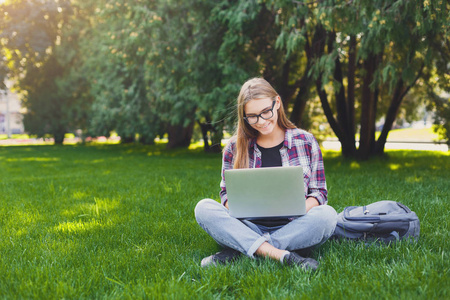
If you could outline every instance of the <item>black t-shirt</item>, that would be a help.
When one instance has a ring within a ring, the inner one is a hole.
[[[282,161],[280,153],[280,149],[281,149],[284,143],[284,141],[278,145],[274,147],[269,148],[265,148],[258,145],[257,146],[261,153],[262,167],[275,167],[282,166]]]
[[[284,141],[278,145],[274,147],[269,148],[265,148],[258,145],[257,146],[261,153],[262,167],[278,167],[282,166],[282,161],[280,151],[284,143]],[[263,219],[258,219],[252,220],[253,223],[269,227],[273,227],[283,225],[285,225],[291,221],[286,218],[265,218]]]

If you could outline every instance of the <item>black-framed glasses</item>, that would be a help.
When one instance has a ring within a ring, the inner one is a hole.
[[[259,122],[259,117],[260,117],[265,120],[269,119],[273,117],[273,111],[276,101],[275,99],[272,104],[272,107],[269,109],[264,110],[264,111],[257,115],[248,115],[244,116],[244,118],[247,122],[248,124],[253,125]]]

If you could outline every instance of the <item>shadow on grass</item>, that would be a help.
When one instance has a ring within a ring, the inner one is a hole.
[[[69,243],[74,239],[86,242],[94,238],[100,245],[95,249],[101,249],[106,245],[113,248],[119,245],[121,240],[129,241],[130,247],[134,249],[146,248],[141,243],[152,245],[150,255],[161,256],[163,248],[186,244],[187,240],[197,226],[193,217],[193,209],[197,201],[204,197],[217,193],[220,173],[220,155],[206,155],[197,150],[177,150],[165,151],[163,145],[145,146],[117,145],[100,146],[33,146],[11,147],[0,149],[0,175],[7,179],[0,182],[0,188],[5,196],[0,212],[1,227],[10,229],[11,238],[39,240],[42,235],[58,236],[55,240]],[[192,184],[200,178],[204,187],[200,188]],[[185,225],[180,232],[177,222],[181,222]],[[75,247],[73,253],[84,251]]]

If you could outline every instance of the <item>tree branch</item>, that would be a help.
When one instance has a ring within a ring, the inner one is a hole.
[[[322,88],[320,79],[316,79],[316,88],[319,95],[319,97],[321,101],[322,107],[329,123],[334,132],[340,141],[343,141],[345,138],[343,131],[340,125],[339,125],[334,117],[333,113],[329,104],[328,99],[326,92]]]
[[[399,80],[395,89],[393,97],[390,106],[386,115],[385,123],[384,123],[382,131],[376,143],[376,147],[375,152],[379,154],[383,152],[389,131],[390,131],[395,120],[399,109],[401,104],[404,97],[412,87],[416,84],[418,79],[422,76],[423,70],[425,66],[425,63],[422,63],[422,65],[416,76],[414,81],[408,86],[404,88],[404,83],[402,79]]]

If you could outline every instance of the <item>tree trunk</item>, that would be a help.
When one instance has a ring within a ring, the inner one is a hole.
[[[290,116],[290,120],[298,127],[302,127],[301,122],[302,124],[302,117],[305,110],[309,94],[309,90],[312,83],[308,76],[308,68],[304,74],[301,80],[300,79],[299,89],[298,93],[295,99],[293,109]]]
[[[346,157],[351,157],[355,155],[356,151],[354,136],[354,126],[348,126],[350,116],[349,113],[348,104],[346,100],[341,63],[337,57],[335,63],[335,70],[334,77],[341,85],[339,90],[335,92],[336,103],[337,107],[337,121],[335,118],[328,99],[327,93],[322,87],[322,80],[321,75],[315,82],[317,91],[326,117],[332,129],[340,141],[342,148],[342,154]],[[318,26],[316,29],[311,46],[305,47],[308,58],[315,58],[319,57],[325,53],[325,44],[327,41],[327,34],[322,27]],[[330,33],[328,36],[328,53],[332,53],[333,43],[336,37],[336,33]]]
[[[351,35],[350,39],[349,54],[348,70],[348,74],[347,78],[348,80],[347,93],[347,103],[348,121],[347,126],[354,145],[355,143],[355,80],[356,64],[357,48],[356,50],[357,44],[356,37]]]
[[[205,123],[201,123],[199,120],[198,123],[200,127],[202,133],[202,137],[204,142],[204,151],[206,152],[210,152],[211,150],[208,136],[208,132],[210,125],[210,124]]]
[[[276,85],[276,89],[280,96],[285,110],[287,110],[289,102],[291,101],[292,95],[293,94],[292,87],[289,86],[289,77],[290,71],[291,59],[288,59],[284,64],[282,69],[282,73],[280,78]]]
[[[424,66],[423,64],[417,75],[414,81],[407,87],[404,86],[404,81],[400,78],[396,86],[389,109],[388,110],[381,134],[376,143],[374,153],[377,155],[382,155],[384,152],[385,146],[387,139],[388,134],[392,127],[396,119],[398,111],[403,100],[405,96],[408,92],[416,83],[418,79],[422,74]]]
[[[377,112],[378,106],[377,108],[379,96],[379,88],[377,87],[374,92],[374,98],[372,110],[370,124],[369,122],[370,128],[370,155],[371,155],[375,154],[376,140],[375,141],[376,123],[376,118]]]
[[[213,129],[211,132],[211,144],[210,151],[214,153],[220,153],[222,150],[222,145],[221,145],[223,137],[223,132],[222,130],[218,130],[214,128]]]
[[[211,152],[218,153],[222,151],[222,147],[221,144],[223,136],[223,132],[221,127],[219,131],[212,125],[211,120],[208,116],[206,119],[206,123],[204,123],[198,122],[199,125],[201,129],[203,141],[204,141],[204,151],[207,152]],[[210,140],[208,136],[208,132],[210,133],[211,141]]]
[[[403,81],[404,80],[400,79],[397,84],[390,106],[387,113],[381,134],[377,141],[375,150],[375,154],[380,155],[384,154],[384,149],[388,134],[392,127],[397,115],[403,97],[400,97],[402,93],[403,88]]]
[[[122,136],[121,134],[121,144],[129,144],[134,143],[135,139],[133,136]]]
[[[338,122],[337,123],[335,119],[332,111],[328,101],[326,92],[321,86],[321,80],[316,80],[316,87],[325,115],[332,129],[340,141],[344,141],[344,134],[341,127]]]
[[[343,78],[341,67],[340,59],[336,57],[335,62],[334,78],[340,85],[339,90],[335,91],[335,95],[337,112],[337,120],[341,125],[341,126],[347,133],[348,129],[348,123],[347,106],[344,87]]]
[[[335,95],[337,111],[337,120],[342,130],[342,137],[340,140],[342,148],[342,153],[344,157],[351,157],[355,155],[356,151],[354,132],[354,130],[349,124],[349,119],[351,118],[349,115],[347,99],[346,100],[342,71],[340,59],[336,58],[335,62],[335,66],[334,79],[339,82],[340,86],[339,90],[335,91]]]
[[[53,133],[54,139],[55,146],[56,145],[62,145],[64,140],[65,132],[64,130],[57,130]]]
[[[141,134],[139,138],[139,142],[145,145],[153,145],[155,142],[155,135],[151,134],[149,135]]]
[[[372,54],[364,61],[364,68],[366,73],[364,77],[363,85],[362,89],[361,110],[361,118],[360,141],[358,152],[359,158],[364,159],[368,159],[372,151],[375,139],[375,113],[374,108],[376,105],[377,98],[378,93],[373,91],[370,86],[372,84],[374,77],[374,73],[376,69],[377,60],[377,56]]]
[[[170,149],[182,147],[188,148],[190,144],[193,133],[194,123],[193,121],[186,127],[181,126],[183,125],[169,125],[168,128],[169,142],[168,140],[167,148]]]

